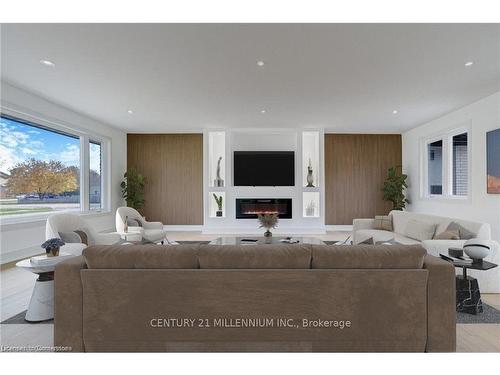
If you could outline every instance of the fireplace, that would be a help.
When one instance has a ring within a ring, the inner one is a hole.
[[[280,219],[292,219],[292,199],[275,199],[259,198],[257,199],[236,199],[236,219],[256,219],[258,214],[265,214],[278,213]]]

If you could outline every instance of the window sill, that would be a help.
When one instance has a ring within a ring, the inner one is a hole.
[[[13,225],[24,224],[29,224],[43,222],[47,220],[48,216],[59,213],[69,213],[73,214],[87,218],[105,216],[112,214],[112,211],[74,211],[68,210],[70,211],[62,211],[46,213],[34,214],[27,214],[16,216],[8,217],[4,217],[0,218],[0,227],[5,227]]]
[[[426,201],[434,201],[446,203],[468,203],[472,200],[470,196],[441,196],[435,195],[433,196],[424,196],[420,198],[421,200]]]

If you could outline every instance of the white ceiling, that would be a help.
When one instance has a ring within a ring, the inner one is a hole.
[[[341,132],[399,132],[416,126],[500,90],[500,24],[42,24],[3,24],[2,28],[1,61],[3,80],[112,125],[133,132],[187,131],[207,127],[322,127]],[[53,68],[41,65],[39,59],[49,59],[57,65]],[[257,67],[257,60],[265,61],[264,67]],[[470,68],[463,65],[468,61],[475,62]]]

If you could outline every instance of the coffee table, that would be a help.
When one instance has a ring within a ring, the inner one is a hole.
[[[264,244],[283,245],[287,245],[291,244],[289,243],[279,241],[288,237],[284,236],[260,237],[244,236],[233,237],[223,237],[217,238],[209,243],[211,245],[260,245]],[[309,237],[291,237],[292,239],[300,241],[295,244],[303,244],[324,245],[323,241],[317,238]],[[253,241],[241,241],[245,239],[250,240],[255,240]]]

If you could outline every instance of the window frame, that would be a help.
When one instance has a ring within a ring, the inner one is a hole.
[[[420,155],[420,199],[454,201],[458,200],[463,201],[470,201],[472,194],[471,173],[472,137],[471,124],[470,121],[432,135],[428,137],[421,138]],[[453,137],[464,133],[467,133],[467,195],[453,195]],[[429,163],[429,158],[428,145],[439,140],[443,141],[442,168],[442,194],[430,194],[428,181]]]
[[[111,156],[111,140],[110,138],[97,133],[79,129],[75,126],[69,125],[62,121],[58,120],[52,120],[33,115],[27,113],[1,106],[0,109],[0,115],[11,120],[20,122],[30,126],[42,129],[64,135],[78,138],[80,141],[80,208],[75,210],[61,210],[56,212],[69,212],[81,215],[105,215],[111,213],[111,198],[110,194],[111,176],[110,162]],[[90,210],[89,201],[89,173],[90,163],[89,154],[90,140],[101,143],[101,209]],[[44,220],[54,212],[46,213],[5,216],[1,218],[0,225],[9,224],[33,222]]]

